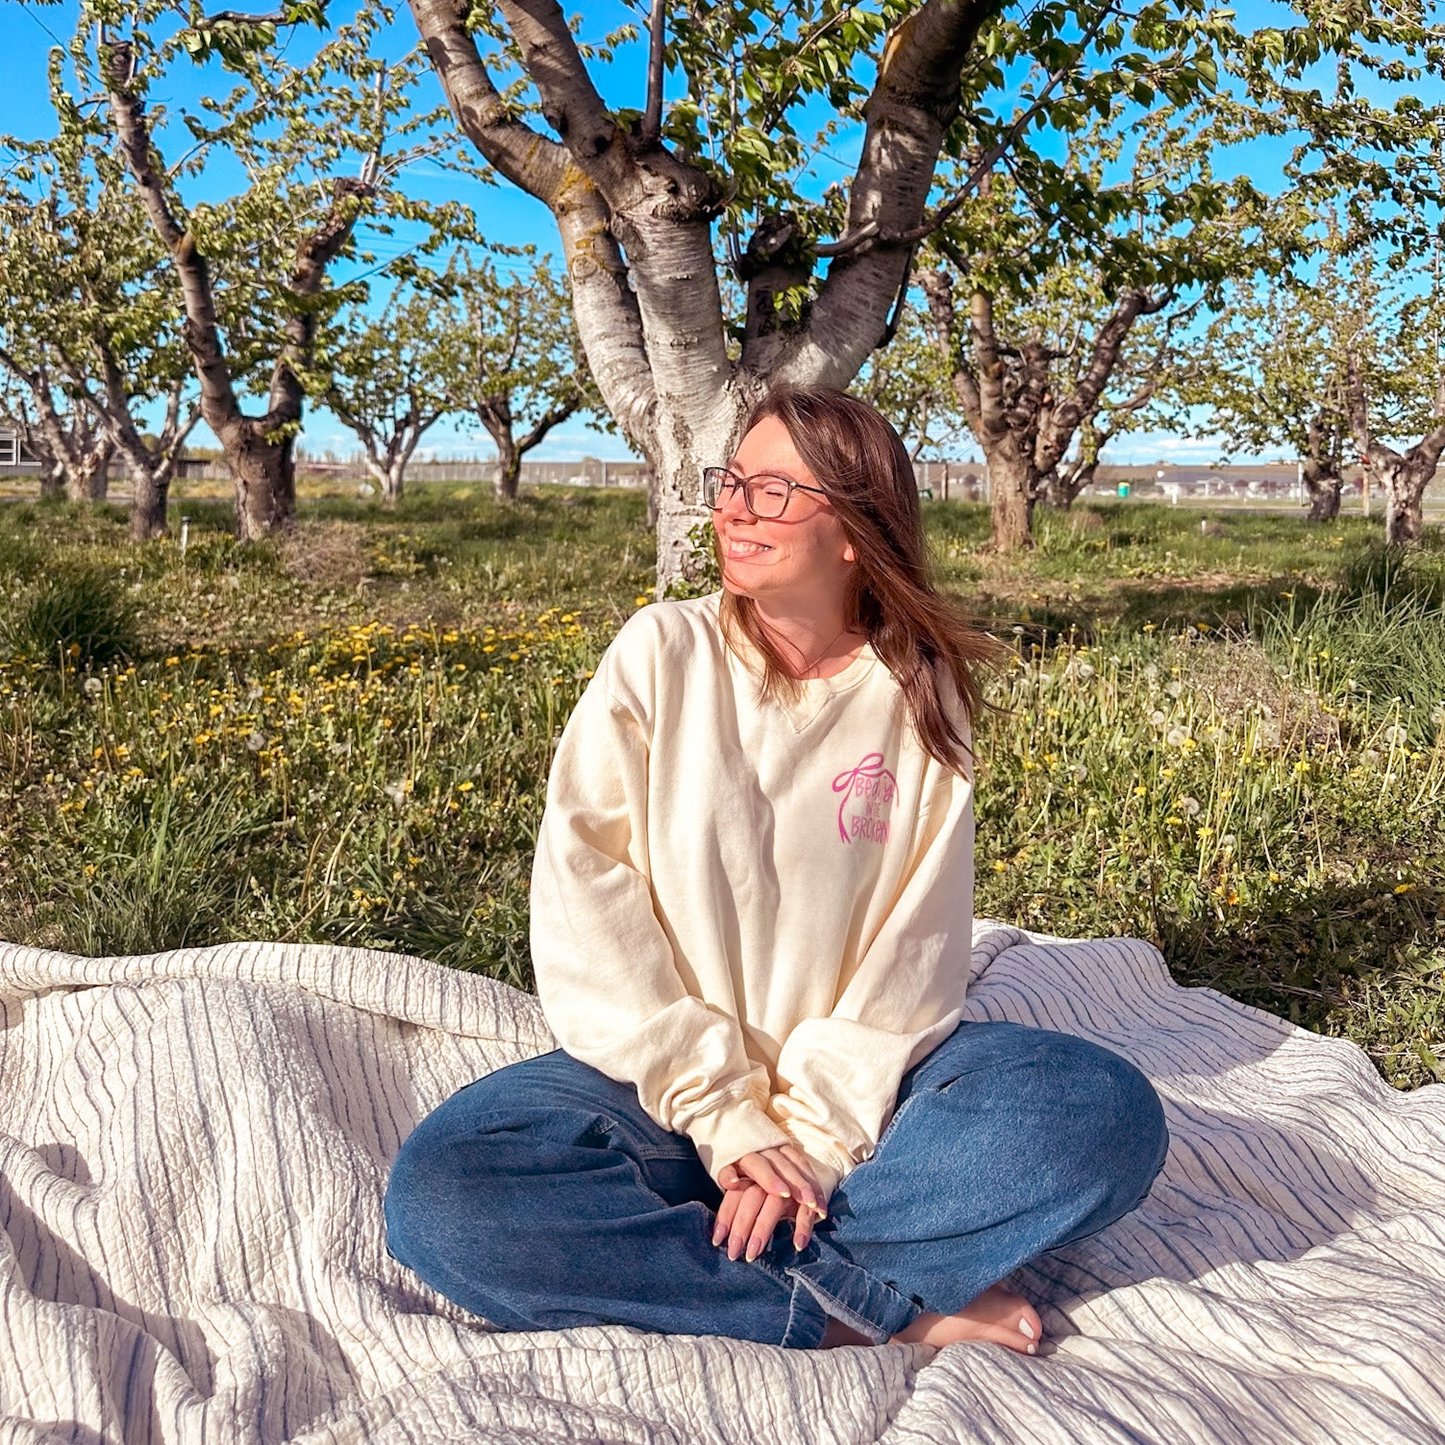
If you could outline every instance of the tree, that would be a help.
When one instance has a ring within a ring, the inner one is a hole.
[[[1340,16],[1325,10],[1321,31],[1270,57],[1284,63],[1249,69],[1249,94],[1260,130],[1297,136],[1287,172],[1305,208],[1306,224],[1325,234],[1348,271],[1346,313],[1354,317],[1330,365],[1338,369],[1343,340],[1343,397],[1333,404],[1347,425],[1367,473],[1385,492],[1385,536],[1390,545],[1412,545],[1423,533],[1423,495],[1445,450],[1445,362],[1440,339],[1439,247],[1445,235],[1445,104],[1427,102],[1445,75],[1445,28],[1437,24],[1433,6],[1385,7],[1355,33],[1342,27]],[[1326,40],[1339,49],[1332,85],[1322,85],[1312,68]],[[1317,427],[1325,452],[1338,416]],[[1419,439],[1398,449],[1388,443]]]
[[[1109,306],[1096,292],[1093,306],[1044,312],[1021,306],[1010,315],[1018,341],[1001,341],[994,294],[980,285],[972,290],[966,324],[956,318],[950,280],[939,269],[922,274],[941,348],[952,360],[954,386],[968,423],[988,459],[995,549],[1003,552],[1031,545],[1033,507],[1043,497],[1067,506],[1093,478],[1102,447],[1123,417],[1143,406],[1152,394],[1157,372],[1146,377],[1129,397],[1111,398],[1108,393],[1135,321],[1159,311],[1174,299],[1170,294],[1135,287]],[[1066,269],[1055,280],[1074,282],[1081,278]],[[1081,439],[1077,457],[1065,462],[1077,436]]]
[[[451,388],[460,370],[462,339],[450,307],[437,284],[398,282],[381,313],[372,318],[358,301],[343,311],[325,344],[330,371],[322,394],[327,405],[361,442],[365,466],[379,484],[383,507],[393,508],[403,492],[405,469],[422,436],[447,412],[455,409]]]
[[[1117,102],[1096,123],[1073,136],[1063,160],[1008,161],[986,177],[976,197],[931,239],[938,262],[919,276],[959,400],[989,464],[994,547],[1002,552],[1032,545],[1032,511],[1041,498],[1068,505],[1094,474],[1103,443],[1147,406],[1171,361],[1174,328],[1228,275],[1279,262],[1273,250],[1258,244],[1264,201],[1247,180],[1215,181],[1211,161],[1225,123],[1197,106],[1164,106],[1129,132]],[[966,316],[954,297],[960,289],[966,297]]]
[[[69,443],[72,491],[92,489],[105,496],[105,464],[118,451],[132,478],[131,532],[139,540],[164,534],[168,489],[180,448],[199,415],[194,399],[187,396],[185,355],[180,339],[180,297],[149,228],[128,202],[123,167],[111,153],[105,128],[66,88],[62,52],[51,57],[50,92],[58,136],[41,142],[8,137],[3,144],[18,158],[0,185],[0,295],[10,298],[8,329],[17,334],[0,360],[29,386],[37,412],[43,416],[60,390],[81,434]],[[162,398],[166,409],[159,434],[148,437],[137,413]],[[66,451],[54,438],[59,420],[49,425],[51,456]],[[33,358],[29,374],[16,358],[17,351]]]
[[[573,321],[567,293],[545,259],[504,279],[493,262],[460,260],[448,273],[458,303],[453,322],[460,342],[454,349],[450,393],[455,407],[472,413],[498,449],[493,492],[499,501],[516,500],[522,456],[540,444],[551,430],[579,410],[596,409],[600,404]]]
[[[554,0],[509,0],[467,7],[452,0],[410,0],[410,8],[459,125],[484,157],[506,178],[549,206],[559,228],[581,340],[607,406],[628,442],[647,457],[658,480],[658,577],[661,590],[685,572],[701,467],[729,454],[747,410],[775,381],[847,385],[883,340],[918,247],[999,156],[1076,129],[1095,106],[1138,90],[1141,114],[1160,87],[1183,99],[1212,82],[1216,50],[1234,40],[1230,17],[1192,0],[1167,0],[1126,18],[1112,2],[1013,9],[996,0],[888,0],[876,12],[836,0],[650,8],[646,91],[635,108],[609,108],[586,62],[631,38],[626,32],[593,49],[579,43]],[[813,199],[801,190],[812,158],[845,125],[863,127],[860,157],[848,183]],[[724,313],[712,230],[721,221],[728,263],[746,291],[742,315]],[[953,197],[929,207],[939,156],[972,155]],[[797,132],[799,116],[821,103],[833,116],[810,140]],[[670,72],[682,93],[668,106],[663,85]],[[1011,114],[1002,96],[1022,96]]]
[[[80,502],[105,499],[113,443],[107,431],[83,407],[58,389],[44,362],[22,357],[7,344],[0,347],[0,418],[14,429],[22,445],[41,465],[41,497],[63,496]]]
[[[1435,287],[1423,293],[1408,289],[1408,271],[1396,270],[1389,282],[1380,285],[1373,276],[1373,258],[1367,250],[1358,257],[1354,285],[1359,320],[1346,345],[1344,399],[1350,432],[1371,481],[1379,485],[1385,497],[1385,541],[1390,546],[1410,546],[1419,542],[1424,530],[1423,498],[1445,452],[1445,358],[1441,351],[1440,322],[1445,299]],[[1420,438],[1412,444],[1392,448],[1385,439],[1401,441],[1412,436]]]
[[[1289,448],[1301,459],[1301,475],[1310,499],[1310,521],[1322,523],[1338,517],[1349,434],[1347,372],[1350,339],[1358,327],[1348,276],[1342,271],[1337,250],[1328,243],[1313,264],[1313,275],[1286,275],[1266,284],[1238,283],[1193,348],[1188,374],[1180,388],[1180,401],[1209,408],[1206,422],[1196,430],[1223,435],[1227,451],[1254,454],[1276,447]]]
[[[399,172],[419,156],[437,151],[434,140],[413,141],[433,118],[413,109],[414,64],[411,56],[392,63],[372,53],[387,13],[370,0],[305,64],[291,65],[276,42],[277,18],[249,18],[230,11],[192,23],[158,40],[151,33],[175,8],[165,0],[86,1],[76,50],[96,35],[93,69],[101,78],[113,132],[131,176],[136,198],[166,253],[184,298],[184,338],[200,387],[200,408],[236,479],[237,529],[243,539],[290,526],[295,516],[294,441],[301,425],[319,320],[338,299],[328,271],[337,260],[355,254],[358,223],[389,230],[388,218],[455,222],[458,207],[429,208],[406,200],[393,184]],[[150,93],[182,51],[239,77],[229,96],[204,101],[201,114],[181,114],[195,143],[168,165],[158,148],[163,114],[151,106]],[[187,205],[178,182],[215,162],[228,151],[249,179],[244,192],[222,203]],[[291,25],[321,12],[318,5],[289,5],[279,19]],[[252,415],[242,405],[247,392],[264,396],[265,410]]]

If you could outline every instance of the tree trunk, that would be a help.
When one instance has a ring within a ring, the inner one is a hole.
[[[226,430],[231,434],[221,438],[226,460],[236,480],[237,537],[243,541],[259,540],[295,525],[296,508],[293,439],[289,434],[278,442],[264,440],[255,426],[243,421],[237,426]]]
[[[1092,482],[1095,469],[1091,467],[1081,468],[1054,468],[1044,480],[1040,492],[1040,499],[1048,506],[1062,510],[1070,510],[1079,493]]]
[[[397,456],[385,470],[382,476],[382,494],[381,505],[388,510],[394,509],[403,494],[404,486],[405,459]]]
[[[1017,447],[1006,443],[988,452],[989,477],[992,496],[992,546],[997,552],[1006,553],[1031,548],[1034,544],[1031,527],[1035,498],[1031,468]]]
[[[1433,415],[1437,424],[1424,438],[1401,454],[1371,438],[1369,404],[1362,372],[1356,352],[1347,352],[1347,390],[1351,431],[1366,468],[1366,497],[1371,477],[1379,482],[1385,495],[1385,541],[1389,546],[1407,546],[1417,544],[1424,530],[1423,497],[1445,450],[1445,369],[1438,377]]]
[[[729,386],[709,413],[702,417],[690,409],[684,416],[681,406],[662,408],[656,434],[658,447],[646,455],[653,479],[649,491],[655,501],[653,521],[657,542],[659,596],[664,596],[673,582],[696,582],[698,565],[689,532],[711,515],[701,501],[701,468],[726,463],[741,439],[747,413],[762,394],[766,383],[758,382],[754,395],[745,395]]]
[[[494,475],[493,492],[496,501],[506,503],[514,502],[518,494],[521,458],[521,453],[509,436],[493,436],[498,452]]]
[[[1380,484],[1385,496],[1385,541],[1389,546],[1410,546],[1419,542],[1424,529],[1423,506],[1424,492],[1435,471],[1436,459],[1428,455],[1394,454],[1377,447],[1369,462],[1374,477]]]
[[[130,537],[137,542],[155,540],[166,535],[168,496],[174,466],[169,465],[143,470],[132,467],[133,487],[133,500],[130,518]]]
[[[77,457],[66,467],[65,492],[68,499],[77,502],[105,501],[108,493],[109,469],[113,449],[108,444],[87,449],[79,447]]]
[[[1343,480],[1339,472],[1339,464],[1331,459],[1319,460],[1305,459],[1302,471],[1303,480],[1310,498],[1308,520],[1312,523],[1323,523],[1336,520],[1339,514]]]
[[[42,499],[56,499],[65,497],[66,490],[64,469],[57,461],[42,462],[43,468],[40,480],[40,494]]]

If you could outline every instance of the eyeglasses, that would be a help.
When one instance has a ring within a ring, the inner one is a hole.
[[[741,487],[747,509],[758,518],[773,519],[783,515],[795,489],[827,496],[822,488],[805,486],[784,477],[765,474],[742,479],[723,467],[707,467],[702,471],[702,499],[708,509],[717,510],[725,496],[732,495]]]

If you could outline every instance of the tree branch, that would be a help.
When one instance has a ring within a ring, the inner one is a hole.
[[[961,72],[983,24],[1001,9],[1000,0],[925,0],[894,28],[885,44],[875,86],[865,106],[866,126],[860,162],[852,184],[845,237],[855,235],[871,223],[880,235],[870,244],[833,256],[806,323],[774,371],[780,380],[844,384],[857,373],[886,330],[888,313],[909,263],[910,243],[881,239],[912,232],[922,220],[943,138],[959,112]]]
[[[651,149],[660,143],[662,119],[666,12],[664,0],[652,0],[649,22],[649,53],[646,106],[638,138],[640,148]]]
[[[1075,68],[1106,19],[1118,7],[1112,2],[1102,7],[1079,40],[1072,59],[1052,72],[1031,105],[1016,117],[1000,139],[980,156],[955,194],[918,225],[904,231],[884,232],[875,221],[870,221],[836,241],[816,247],[819,256],[845,255],[878,238],[893,244],[914,244],[925,239],[947,223],[1043,108],[1051,92]]]
[[[596,91],[557,0],[500,0],[497,6],[518,46],[526,72],[537,88],[543,114],[577,164],[601,186],[610,203],[615,204],[619,194],[633,181],[635,168],[626,137]]]
[[[186,316],[183,334],[197,371],[206,419],[215,432],[240,420],[242,415],[219,332],[206,258],[197,249],[193,235],[182,228],[170,210],[143,103],[130,89],[134,75],[134,53],[128,41],[106,45],[101,56],[116,135],[154,230],[170,254],[180,282]]]
[[[567,150],[509,114],[509,109],[493,83],[464,19],[468,6],[455,0],[408,0],[427,53],[458,124],[482,155],[514,184],[555,210],[568,172]]]
[[[1062,459],[1081,420],[1097,411],[1098,401],[1116,366],[1121,349],[1135,321],[1142,315],[1155,314],[1169,304],[1173,295],[1166,291],[1154,296],[1142,288],[1136,288],[1125,295],[1095,337],[1088,366],[1069,395],[1054,407],[1038,438],[1036,458],[1040,473],[1048,473]]]
[[[563,404],[547,412],[520,441],[515,444],[519,455],[524,454],[538,445],[554,427],[564,421],[574,413],[580,403],[580,398]]]
[[[459,126],[485,158],[518,186],[549,206],[556,218],[571,281],[574,310],[590,366],[609,408],[628,440],[643,451],[649,449],[657,400],[647,354],[637,295],[629,285],[627,265],[611,228],[611,210],[597,186],[571,161],[567,149],[510,117],[464,24],[465,7],[452,0],[409,0],[410,7]]]

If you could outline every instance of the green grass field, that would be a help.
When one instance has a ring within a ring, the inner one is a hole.
[[[560,729],[616,626],[651,597],[653,549],[639,492],[538,489],[503,509],[478,485],[428,486],[389,515],[346,496],[305,496],[295,537],[246,549],[232,541],[227,502],[191,497],[189,543],[130,547],[121,508],[6,502],[0,515],[0,939],[89,954],[143,952],[243,938],[330,941],[411,952],[527,986],[526,887],[549,761]],[[1440,534],[1408,560],[1379,550],[1376,525],[1354,517],[1320,530],[1289,517],[1131,504],[1041,516],[1037,551],[1014,562],[984,552],[989,520],[979,506],[924,503],[940,581],[1012,647],[979,727],[978,911],[1063,935],[1135,934],[1157,942],[1181,982],[1207,985],[1365,1047],[1387,1080],[1402,1088],[1445,1077],[1445,549]]]

